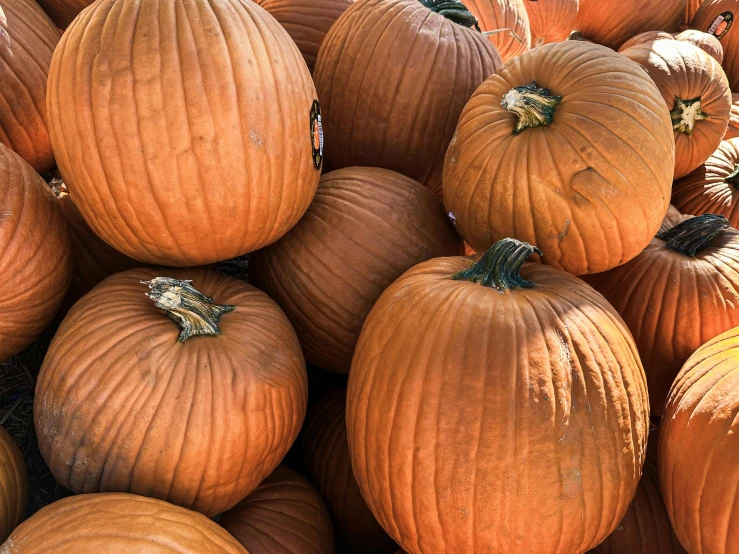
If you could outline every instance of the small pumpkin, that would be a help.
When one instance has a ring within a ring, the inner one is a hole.
[[[579,0],[524,0],[530,24],[532,46],[539,46],[543,44],[567,40],[575,25]]]
[[[57,199],[41,177],[17,154],[0,143],[0,261],[0,362],[4,361],[30,344],[51,321],[61,305],[72,280],[73,268],[71,245],[68,230]]]
[[[734,138],[739,138],[739,94],[732,93],[732,105],[729,123],[726,133],[723,140],[728,140]]]
[[[474,29],[475,18],[459,5],[447,10],[448,3],[434,0],[368,0],[355,3],[340,16],[327,35],[320,49],[314,76],[322,110],[326,152],[334,169],[356,166],[379,167],[396,171],[424,184],[440,197],[443,156],[453,135],[455,126],[464,105],[478,86],[503,65],[494,45]]]
[[[656,416],[662,415],[665,399],[673,380],[689,356],[704,342],[739,324],[739,232],[729,227],[729,222],[722,216],[707,214],[695,217],[684,216],[681,223],[668,222],[642,253],[628,263],[602,274],[589,276],[585,279],[608,300],[621,315],[634,336],[647,375],[652,413]]]
[[[243,500],[219,517],[219,523],[232,535],[252,554],[332,554],[336,552],[330,515],[320,495],[305,478],[285,466],[281,465]]]
[[[443,552],[452,543],[457,551],[582,553],[602,542],[622,519],[636,490],[644,460],[649,426],[646,384],[636,348],[625,324],[606,300],[578,278],[551,266],[523,262],[536,248],[506,238],[492,246],[477,263],[466,257],[439,258],[414,266],[384,292],[364,325],[349,375],[346,422],[353,471],[367,504],[382,525],[407,553]]]
[[[93,3],[93,0],[39,0],[39,4],[48,15],[61,33],[67,28],[81,11]]]
[[[632,37],[623,44],[618,50],[620,52],[637,45],[663,39],[668,40],[673,40],[674,38],[672,34],[661,31],[647,31],[638,34]]]
[[[155,499],[131,494],[117,493],[102,494],[86,494],[65,498],[44,507],[18,527],[0,547],[0,554],[37,554],[41,553],[70,554],[92,553],[99,554],[119,554],[123,552],[131,552],[194,554],[249,554],[236,540],[217,524],[201,514]]]
[[[736,53],[739,48],[739,31],[734,21],[739,12],[736,0],[704,0],[690,23],[690,28],[710,34],[719,40],[723,48],[724,57],[722,65],[728,78],[731,90],[739,90],[739,58]]]
[[[269,294],[283,309],[293,324],[308,362],[323,368],[342,373],[348,373],[355,345],[367,314],[386,287],[412,266],[433,257],[463,253],[463,243],[452,227],[442,204],[422,185],[400,174],[384,169],[355,167],[335,171],[322,176],[314,201],[297,226],[278,242],[250,256],[250,278],[254,284]]]
[[[475,16],[480,30],[484,32],[491,32],[488,38],[495,46],[504,62],[506,62],[531,48],[532,38],[528,14],[524,2],[529,0],[464,0],[464,6]],[[444,2],[437,2],[443,6]]]
[[[702,345],[685,364],[670,390],[663,420],[659,453],[659,465],[661,488],[667,510],[679,540],[691,554],[735,554],[739,543],[739,526],[735,524],[739,515],[739,474],[736,463],[739,446],[739,420],[736,416],[739,411],[739,329],[733,328]]]
[[[25,462],[19,449],[5,429],[0,425],[0,541],[4,541],[25,517],[28,497],[28,483]]]
[[[724,54],[720,41],[710,34],[699,31],[688,29],[676,35],[674,39],[690,43],[700,48],[710,55],[720,64],[722,63]]]
[[[642,66],[657,86],[670,112],[675,140],[675,179],[683,177],[701,165],[719,145],[727,129],[731,108],[731,92],[725,75],[719,63],[703,50],[688,42],[676,40],[658,40],[640,44],[623,51],[622,54]]]
[[[668,206],[674,166],[674,140],[670,118],[658,89],[640,66],[606,48],[579,40],[545,45],[525,53],[483,83],[465,106],[446,156],[444,168],[444,204],[455,219],[457,232],[478,252],[485,252],[495,241],[509,236],[534,244],[544,252],[544,262],[577,274],[605,271],[633,258],[648,244],[661,223]]]
[[[48,350],[37,381],[34,408],[35,425],[41,452],[57,481],[74,492],[132,492],[166,500],[211,516],[231,508],[253,490],[280,462],[296,437],[304,417],[307,400],[307,376],[298,341],[286,317],[267,296],[244,282],[205,270],[166,270],[134,269],[109,277],[74,305],[62,322]]]

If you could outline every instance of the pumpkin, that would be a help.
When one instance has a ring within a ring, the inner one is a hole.
[[[398,547],[377,522],[362,496],[352,470],[346,435],[346,391],[342,389],[329,391],[309,410],[299,441],[300,451],[304,471],[325,499],[334,522],[338,551],[356,554],[390,554]]]
[[[684,12],[686,0],[662,0],[658,1],[630,0],[610,1],[598,0],[580,0],[576,23],[579,30],[585,37],[616,50],[631,37],[640,33],[647,31],[659,30],[667,32],[674,32],[678,31]]]
[[[28,483],[25,462],[20,451],[6,430],[0,425],[0,541],[4,541],[25,517],[28,497]]]
[[[679,540],[691,554],[735,554],[739,545],[739,526],[735,523],[739,515],[738,471],[736,460],[739,447],[739,377],[739,330],[733,328],[702,345],[685,364],[671,388],[667,402],[659,450],[659,467],[662,492],[667,510]]]
[[[633,46],[640,44],[662,39],[673,40],[674,38],[672,34],[661,31],[647,31],[638,34],[632,37],[624,43],[617,51],[621,52]]]
[[[323,176],[314,200],[305,216],[284,238],[250,257],[250,280],[266,292],[282,307],[294,326],[308,363],[340,373],[348,373],[357,339],[366,317],[382,291],[410,267],[433,257],[463,253],[463,244],[450,223],[443,206],[423,185],[390,170],[357,167],[337,170]]]
[[[722,216],[707,214],[695,217],[686,217],[678,225],[668,222],[642,253],[629,263],[599,275],[588,276],[587,281],[607,299],[621,315],[634,336],[647,376],[652,412],[656,416],[662,415],[665,400],[671,384],[684,362],[701,344],[732,327],[739,325],[739,307],[736,300],[739,296],[739,232],[729,227],[729,222]]]
[[[703,0],[687,0],[683,17],[681,24],[681,28],[687,28],[690,24],[693,18],[703,2]]]
[[[735,138],[739,138],[739,94],[732,93],[732,105],[729,123],[726,133],[724,137],[724,140]]]
[[[219,522],[233,536],[252,554],[333,554],[335,550],[331,518],[321,497],[305,478],[285,466],[278,466],[252,493],[229,511],[221,515]]]
[[[134,269],[111,276],[76,303],[62,322],[45,356],[36,387],[34,417],[41,453],[58,482],[74,492],[132,492],[165,500],[212,516],[230,508],[245,497],[278,465],[295,439],[304,418],[307,399],[307,377],[298,341],[286,317],[268,297],[244,282],[205,270]]]
[[[61,305],[72,279],[73,265],[69,233],[57,200],[42,178],[17,154],[0,144],[0,261],[0,362],[5,361],[31,343],[50,322]]]
[[[728,78],[731,90],[739,90],[739,60],[735,53],[739,47],[739,31],[734,25],[734,20],[739,14],[739,5],[736,0],[704,0],[690,23],[690,28],[710,34],[718,39],[723,47],[724,57],[722,64]]]
[[[487,36],[496,47],[503,61],[506,62],[531,48],[532,39],[529,19],[525,3],[530,0],[466,0],[462,3],[475,17],[481,31],[493,33]],[[437,2],[443,6],[444,2]]]
[[[644,459],[649,426],[646,384],[636,348],[627,328],[613,308],[587,284],[560,269],[524,261],[536,248],[510,238],[495,243],[477,263],[466,257],[439,258],[414,266],[384,292],[365,322],[349,374],[346,419],[352,468],[366,502],[386,531],[409,553],[445,552],[445,545],[453,544],[456,552],[536,552],[581,554],[600,543],[617,527],[636,491]]]
[[[701,165],[719,145],[727,129],[731,108],[731,93],[727,80],[719,63],[703,50],[692,44],[677,40],[659,40],[640,44],[623,51],[623,55],[636,62],[644,68],[659,89],[670,113],[675,139],[675,178],[683,177]]]
[[[368,0],[354,4],[342,14],[330,30],[320,49],[314,76],[321,105],[326,150],[333,169],[355,166],[379,167],[396,171],[423,183],[440,197],[443,156],[453,135],[455,126],[464,105],[483,80],[500,68],[502,63],[494,45],[477,31],[464,25],[474,26],[474,17],[462,8],[446,10],[447,2],[437,4],[437,0]]]
[[[692,44],[700,48],[710,55],[720,64],[723,62],[723,48],[719,40],[712,35],[698,31],[689,29],[675,36],[676,40],[687,42]]]
[[[32,0],[0,0],[0,79],[0,142],[16,152],[38,172],[46,172],[54,166],[54,158],[47,128],[46,83],[53,52],[59,40],[59,33],[42,9]]]
[[[329,29],[338,18],[351,4],[354,0],[254,0],[273,16],[286,30],[300,50],[310,71],[313,71],[320,47]]]
[[[71,23],[80,12],[94,2],[90,0],[38,0],[40,5],[48,15],[57,27],[61,34]]]
[[[212,3],[202,0],[132,0],[123,3],[107,0],[96,3],[78,17],[64,34],[52,61],[48,89],[51,137],[60,170],[81,214],[96,234],[119,251],[139,261],[174,266],[200,265],[236,257],[275,241],[299,220],[311,201],[319,179],[321,160],[320,113],[310,75],[298,50],[284,29],[264,10],[252,2],[234,0]]]
[[[532,46],[539,46],[546,43],[563,41],[567,39],[575,26],[579,0],[524,0],[530,24]]]
[[[661,223],[668,206],[674,165],[674,142],[670,118],[658,89],[641,67],[609,49],[582,41],[568,41],[539,47],[520,56],[482,84],[464,108],[446,156],[444,168],[444,204],[455,219],[457,230],[476,252],[485,252],[495,241],[509,236],[532,243],[544,252],[544,262],[577,274],[605,271],[634,257],[648,244]]]
[[[169,554],[249,554],[236,540],[217,524],[200,514],[159,500],[131,494],[117,493],[87,494],[65,498],[44,507],[17,528],[0,549],[0,554],[36,554],[40,553],[69,554],[93,553],[98,554],[118,554],[122,552],[139,552]]]

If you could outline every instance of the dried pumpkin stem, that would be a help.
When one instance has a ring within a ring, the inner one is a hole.
[[[501,105],[517,116],[517,121],[514,127],[513,134],[517,134],[528,128],[551,124],[556,106],[562,101],[562,96],[551,95],[548,89],[538,87],[535,81],[528,85],[513,88],[502,97]]]
[[[519,275],[520,268],[529,256],[534,253],[543,255],[539,249],[527,243],[513,239],[507,238],[499,241],[492,245],[479,261],[469,268],[452,276],[453,280],[465,280],[481,284],[495,289],[502,293],[506,290],[516,288],[533,288],[534,284]]]
[[[419,0],[421,4],[436,13],[459,25],[480,31],[477,19],[466,7],[460,0]]]
[[[203,335],[207,336],[220,335],[221,333],[218,323],[223,314],[234,310],[236,306],[228,305],[221,305],[214,302],[212,298],[206,297],[195,289],[188,280],[181,280],[165,277],[157,277],[149,281],[141,282],[148,285],[151,292],[145,295],[153,300],[156,306],[165,311],[168,316],[179,325],[181,331],[178,340],[182,343],[186,342],[190,337]]]
[[[695,256],[700,251],[708,246],[712,240],[730,226],[728,219],[722,215],[704,214],[689,219],[657,235],[656,238],[666,241],[665,247],[690,256]]]
[[[733,172],[724,179],[724,181],[736,187],[739,187],[739,164],[735,164]]]
[[[678,97],[675,97],[675,105],[673,109],[670,113],[674,130],[691,136],[694,130],[696,121],[705,120],[710,117],[701,111],[701,98],[684,101]]]

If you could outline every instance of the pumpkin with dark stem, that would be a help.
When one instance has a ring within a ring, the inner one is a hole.
[[[4,541],[26,516],[26,509],[28,497],[28,482],[25,461],[21,452],[5,429],[0,425],[0,541]]]
[[[553,42],[565,41],[576,26],[576,18],[579,4],[579,0],[524,0],[524,2],[530,23],[532,47]]]
[[[464,0],[463,4],[475,17],[480,30],[484,32],[489,32],[488,38],[495,45],[504,63],[526,51],[531,47],[532,39],[528,14],[524,2],[529,0]]]
[[[719,40],[710,34],[699,31],[688,29],[676,35],[675,40],[687,42],[692,44],[700,48],[710,55],[720,64],[723,62],[723,48]]]
[[[735,0],[704,0],[690,23],[690,28],[713,35],[719,40],[723,48],[724,56],[722,64],[728,79],[731,90],[739,90],[739,29],[735,20],[739,13],[739,3]]]

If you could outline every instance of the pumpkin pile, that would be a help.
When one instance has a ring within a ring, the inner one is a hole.
[[[286,554],[587,554],[739,554],[739,118],[739,0],[37,0],[0,0],[0,369],[24,371],[34,384],[23,391],[0,385],[0,554],[148,552]],[[59,489],[40,502],[40,466]],[[34,368],[21,365],[24,348],[42,353]]]

